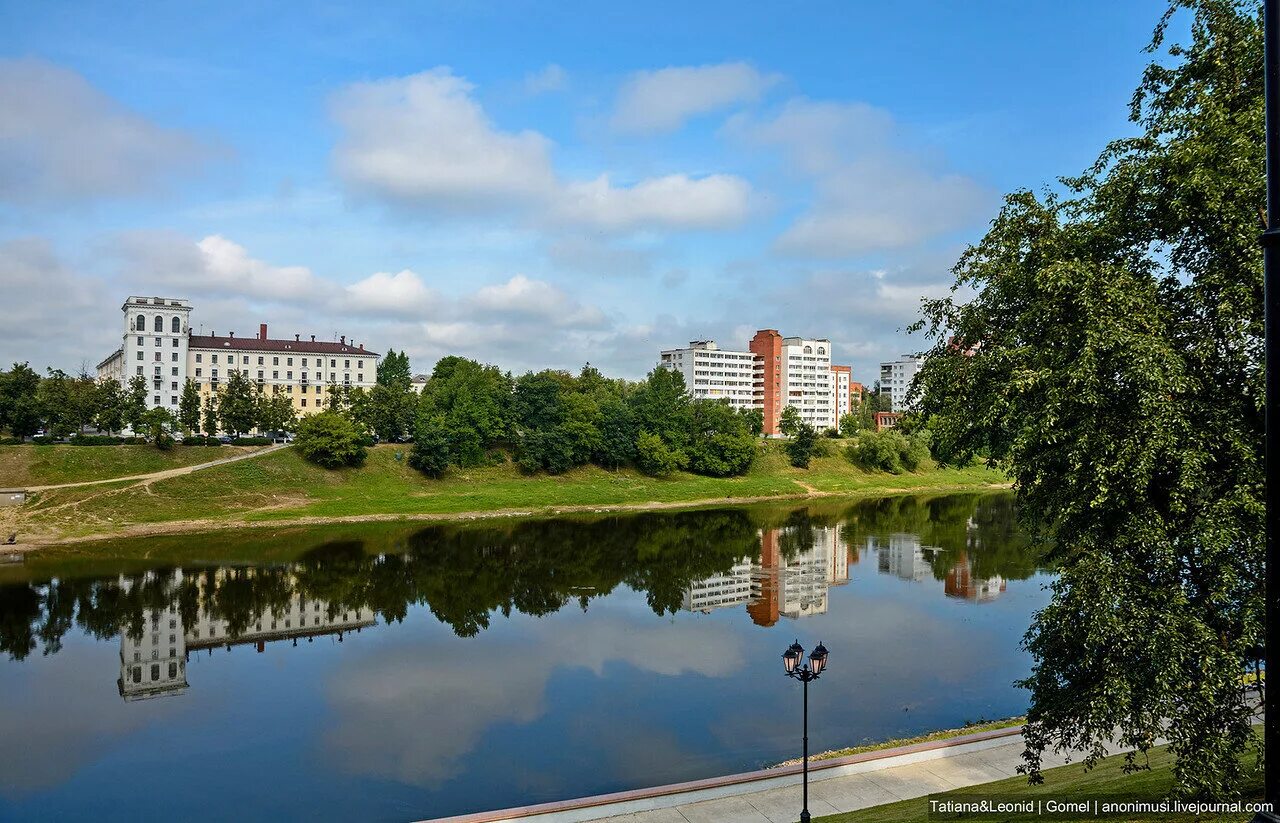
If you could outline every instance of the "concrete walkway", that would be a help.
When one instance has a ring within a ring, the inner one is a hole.
[[[809,809],[814,818],[900,801],[1016,776],[1024,745],[1020,729],[1015,728],[878,751],[810,764]],[[606,820],[613,823],[795,823],[801,808],[801,768],[796,766],[582,799],[438,819],[435,823],[491,823],[516,819],[528,823],[582,823]],[[1067,757],[1045,753],[1044,767],[1066,764]]]
[[[69,483],[26,487],[25,491],[34,492],[108,484],[129,481],[145,481],[149,482],[187,474],[197,471],[246,459],[259,457],[290,446],[288,443],[274,445],[199,464],[168,469],[150,473]]]

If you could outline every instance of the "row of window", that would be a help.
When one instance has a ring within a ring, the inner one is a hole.
[[[219,377],[217,368],[211,368],[210,380],[217,381]],[[264,370],[258,370],[256,379],[260,383],[265,380]],[[347,386],[352,382],[349,374],[344,373],[342,383]],[[302,372],[299,379],[304,384],[308,382],[308,373]],[[198,378],[203,376],[201,367],[195,367],[194,376]],[[276,380],[280,379],[278,370],[273,370],[271,379]],[[286,371],[286,380],[293,380],[293,371]],[[337,382],[336,373],[330,373],[329,382]],[[363,383],[363,373],[357,373],[356,382]],[[323,373],[316,373],[315,377],[316,381],[323,381]],[[321,387],[319,382],[316,382],[316,392],[319,393]],[[227,371],[234,372],[234,368]]]
[[[144,315],[138,315],[136,319],[135,326],[136,331],[147,331],[147,317]],[[165,327],[164,318],[160,315],[154,316],[153,328],[154,332],[163,332]],[[181,333],[181,318],[175,315],[171,320],[171,332],[176,333]]]
[[[224,359],[227,364],[232,365],[236,363],[235,354],[227,354]],[[196,352],[194,361],[198,363],[203,362],[203,353]],[[210,357],[211,364],[217,364],[219,355],[213,352]],[[294,357],[286,357],[286,366],[294,366]],[[323,367],[323,358],[314,358],[316,367]],[[272,360],[272,365],[280,366],[280,357],[274,356]],[[351,369],[351,359],[345,359],[343,368]],[[249,364],[251,358],[246,355],[242,357],[242,364]],[[308,358],[303,357],[301,361],[301,367],[308,367]],[[264,365],[264,356],[257,356],[257,365]],[[331,368],[336,368],[336,358],[331,358],[329,364]],[[357,360],[357,368],[363,370],[364,360]]]
[[[180,338],[170,338],[172,347],[177,348],[180,344]],[[159,337],[154,337],[154,345],[158,347],[163,345],[163,339]],[[145,345],[145,338],[142,336],[137,336],[137,345],[141,346]]]

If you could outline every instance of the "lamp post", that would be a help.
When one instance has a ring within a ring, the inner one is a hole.
[[[783,655],[786,676],[802,681],[803,687],[803,805],[799,823],[810,823],[810,814],[807,806],[808,758],[808,683],[817,679],[825,668],[828,652],[825,646],[820,642],[810,655],[808,664],[803,663],[804,649],[796,640]]]

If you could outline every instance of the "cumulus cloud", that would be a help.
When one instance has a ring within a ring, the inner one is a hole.
[[[193,172],[214,155],[212,149],[190,133],[157,125],[97,89],[76,72],[36,59],[4,59],[0,61],[0,199],[18,203],[59,203],[144,194],[161,188],[172,177]]]
[[[562,290],[544,281],[531,279],[519,273],[504,283],[482,287],[463,303],[469,306],[475,316],[493,319],[508,319],[517,318],[530,319],[556,326],[570,326],[580,328],[598,327],[604,324],[605,316],[598,308],[581,304]]]
[[[814,201],[782,234],[775,245],[781,252],[823,258],[847,257],[874,251],[909,247],[974,224],[988,213],[993,197],[985,186],[961,174],[940,170],[929,156],[903,148],[904,141],[888,112],[864,104],[821,102],[799,99],[789,101],[775,117],[759,121],[737,116],[727,130],[760,145],[778,146],[785,152],[795,173],[813,182]]]
[[[345,287],[347,302],[352,310],[373,313],[400,314],[413,315],[427,311],[439,305],[441,299],[438,293],[428,287],[421,277],[411,270],[405,269],[393,275],[382,271]]]
[[[568,83],[568,74],[562,67],[556,64],[549,64],[539,71],[528,74],[524,80],[524,87],[527,94],[536,95],[564,90]]]
[[[739,178],[721,174],[695,178],[679,174],[639,180],[632,186],[615,186],[606,174],[589,181],[562,180],[552,169],[549,140],[535,131],[506,132],[496,127],[472,96],[473,85],[444,67],[414,75],[349,86],[334,96],[330,110],[343,132],[334,154],[335,170],[352,192],[415,208],[468,213],[518,212],[533,220],[550,220],[614,231],[646,228],[707,229],[736,224],[747,214],[750,186]]]
[[[781,78],[776,75],[765,75],[743,61],[713,65],[670,67],[652,71],[640,71],[629,76],[620,89],[611,120],[612,128],[621,132],[648,134],[673,131],[691,117],[722,110],[734,105],[756,101]]]

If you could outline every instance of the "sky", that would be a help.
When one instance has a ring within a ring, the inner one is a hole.
[[[1041,188],[1087,167],[1108,140],[1134,133],[1127,112],[1163,2],[761,3],[410,2],[406,3],[21,3],[0,0],[0,363],[90,370],[121,342],[123,301],[130,295],[188,298],[196,330],[253,334],[266,322],[272,337],[345,335],[374,351],[407,350],[414,372],[427,372],[442,355],[464,355],[517,372],[593,364],[612,376],[640,378],[663,350],[710,337],[724,348],[742,348],[757,328],[833,341],[833,362],[853,365],[855,381],[874,382],[879,361],[929,347],[923,336],[906,334],[923,298],[949,293],[952,266],[965,245],[978,241],[1009,190]],[[1170,28],[1173,40],[1186,40],[1185,15]]]

